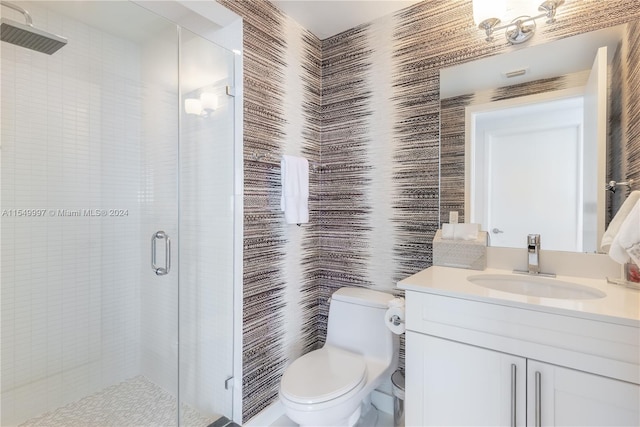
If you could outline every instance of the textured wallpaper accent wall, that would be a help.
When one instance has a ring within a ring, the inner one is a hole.
[[[277,400],[279,381],[286,365],[317,346],[318,272],[320,144],[320,90],[321,84],[320,41],[265,0],[240,1],[220,0],[221,4],[240,15],[244,21],[244,237],[243,320],[243,423]],[[284,154],[305,156],[310,162],[310,223],[299,226],[285,224],[280,207],[280,157]]]
[[[628,113],[627,139],[625,158],[626,156],[627,167],[625,179],[634,179],[636,183],[634,189],[639,189],[638,184],[640,181],[640,22],[636,21],[628,26],[627,70],[628,74],[627,80],[629,85],[627,92],[629,95],[626,106]],[[636,11],[638,10],[636,3]]]
[[[459,153],[454,146],[440,145],[439,69],[514,49],[500,38],[488,45],[473,23],[471,0],[430,0],[321,41],[266,1],[217,0],[244,18],[245,176],[243,359],[243,418],[244,422],[277,400],[278,383],[283,370],[294,358],[323,344],[325,337],[329,295],[340,286],[360,286],[396,293],[395,282],[432,264],[432,242],[441,214],[464,198],[456,176],[461,167]],[[640,17],[635,0],[608,0],[606,11],[595,10],[598,1],[566,1],[554,26],[540,25],[531,45],[625,22],[632,16]],[[281,154],[305,155],[312,163],[311,178],[310,223],[299,227],[286,225],[279,210],[280,178],[279,158]]]
[[[328,123],[323,122],[322,152],[327,174],[333,169],[324,156],[328,150],[357,147],[356,154],[346,150],[341,160],[355,168],[366,167],[367,172],[346,174],[330,188],[323,175],[322,196],[322,217],[331,213],[324,201],[329,192],[332,199],[348,199],[351,194],[368,194],[364,208],[360,207],[361,217],[373,218],[391,206],[390,229],[386,221],[370,222],[364,227],[345,234],[344,224],[324,221],[322,225],[322,247],[320,267],[324,270],[330,265],[331,275],[323,275],[320,297],[325,298],[335,282],[334,277],[349,278],[354,284],[392,291],[396,281],[431,265],[432,255],[431,241],[439,223],[439,212],[444,217],[452,207],[462,211],[464,200],[464,152],[446,135],[440,147],[439,114],[439,69],[516,49],[499,36],[494,43],[486,43],[483,36],[473,23],[471,0],[429,0],[323,41],[323,110],[326,116],[333,107],[330,97],[340,98],[340,94],[328,90],[348,78],[357,84],[342,84],[344,96],[353,99],[353,109]],[[607,1],[607,10],[596,9],[593,1],[567,1],[560,11],[556,25],[539,25],[537,33],[528,46],[626,22],[640,14],[634,1]],[[392,132],[388,136],[372,126],[364,128],[354,123],[354,109],[371,117],[377,114],[392,118]],[[383,251],[370,244],[373,238],[387,241],[388,251]],[[335,138],[328,131],[334,128],[352,129]],[[373,186],[370,176],[392,171]],[[385,99],[375,95],[391,84],[390,96]],[[332,52],[342,52],[344,60],[338,62],[330,60]],[[333,163],[340,164],[340,152],[332,152]],[[381,40],[380,33],[386,33],[391,25],[392,31],[387,40]],[[390,271],[390,276],[372,275],[371,271]],[[350,242],[358,242],[356,255],[351,249]],[[355,199],[350,206],[361,206],[361,199]],[[331,246],[326,242],[324,236],[332,236]]]
[[[628,43],[621,43],[618,47],[611,61],[610,74],[610,96],[609,100],[608,111],[610,123],[608,130],[607,161],[607,180],[623,181],[626,174],[626,160],[625,156],[626,134],[623,129],[624,125],[627,120],[626,101],[623,95],[627,90],[627,81],[626,50],[628,47]],[[619,191],[615,193],[608,193],[606,199],[607,204],[606,221],[610,221],[613,217],[614,211],[614,206],[620,206],[626,197],[625,192]]]
[[[372,162],[368,155],[367,149],[371,144],[369,119],[372,114],[371,101],[373,88],[368,80],[371,70],[371,48],[368,41],[368,26],[362,26],[346,32],[322,43],[322,156],[323,170],[321,188],[321,250],[318,329],[323,340],[325,336],[329,305],[328,299],[333,292],[342,286],[358,286],[371,287],[374,283],[369,276],[371,238],[372,234],[371,213],[373,202],[368,191],[372,178]]]
[[[640,22],[636,20],[627,25],[623,42],[616,52],[612,61],[610,103],[610,117],[608,155],[608,173],[607,180],[624,181],[632,179],[636,182],[632,189],[637,189],[640,182],[640,74],[638,70],[640,66]],[[624,186],[614,193],[608,193],[608,221],[614,215],[625,200],[629,192]]]

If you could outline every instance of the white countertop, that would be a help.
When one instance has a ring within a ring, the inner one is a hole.
[[[604,298],[571,300],[528,296],[486,288],[475,284],[467,280],[469,276],[481,274],[512,274],[512,271],[488,268],[483,271],[434,266],[413,275],[399,282],[397,286],[401,289],[421,292],[522,308],[576,317],[586,318],[640,328],[640,291],[613,284],[608,284],[605,279],[597,279],[558,275],[555,279],[587,286],[600,290],[606,294]]]

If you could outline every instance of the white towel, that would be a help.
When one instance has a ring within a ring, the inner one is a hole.
[[[619,230],[610,246],[609,256],[617,262],[623,264],[629,261],[629,258],[640,267],[640,201],[637,201],[620,226]]]
[[[281,209],[285,214],[285,220],[287,224],[295,224],[308,223],[309,219],[308,201],[309,193],[309,168],[307,159],[295,156],[283,155],[281,162],[281,180],[282,186]]]
[[[456,224],[443,223],[442,226],[442,239],[447,240],[452,240],[454,239],[455,227]]]
[[[633,208],[640,199],[640,191],[632,191],[620,208],[612,220],[603,236],[601,243],[601,248],[604,252],[608,252],[621,226]]]
[[[452,224],[442,223],[442,239],[447,240],[476,240],[479,230],[479,224],[475,223],[460,223]]]
[[[475,223],[460,223],[455,225],[454,236],[454,240],[476,240],[478,235],[479,229],[479,224]]]

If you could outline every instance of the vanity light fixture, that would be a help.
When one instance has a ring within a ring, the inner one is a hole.
[[[548,24],[555,22],[555,17],[558,7],[564,4],[564,0],[547,0],[538,6],[538,11],[542,13],[535,16],[523,15],[517,17],[507,24],[500,25],[501,21],[499,17],[503,16],[506,10],[506,0],[473,0],[473,8],[474,20],[480,30],[485,30],[487,42],[493,41],[493,32],[504,29],[507,41],[511,44],[519,44],[528,41],[535,33],[537,19],[546,17]]]

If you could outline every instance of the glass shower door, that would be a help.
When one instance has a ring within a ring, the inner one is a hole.
[[[15,1],[30,12],[35,26],[66,37],[69,42],[52,56],[3,42],[0,50],[1,116],[0,180],[1,425],[94,426],[207,426],[223,415],[232,418],[233,337],[234,123],[233,112],[234,54],[129,1]],[[20,12],[2,7],[2,17],[23,22]]]
[[[142,82],[141,99],[141,177],[139,189],[139,201],[141,208],[141,231],[138,237],[141,246],[140,281],[140,334],[139,338],[140,358],[140,377],[157,387],[158,392],[146,391],[167,413],[162,419],[143,421],[140,425],[177,425],[179,417],[179,378],[178,371],[179,349],[179,245],[179,140],[180,136],[179,75],[179,30],[175,24],[167,22],[162,28],[148,28],[140,32],[147,34],[141,47],[140,72]],[[143,410],[152,412],[155,405],[151,402]]]
[[[92,426],[105,425],[176,425],[178,421],[178,257],[178,153],[179,129],[178,32],[175,25],[130,2],[14,2],[30,12],[35,26],[68,38],[68,44],[51,56],[4,42],[1,47],[1,204],[1,389],[2,425]],[[2,7],[2,17],[24,23],[21,13]],[[156,268],[151,267],[152,236],[156,236]],[[167,235],[172,239],[172,263],[168,266]]]
[[[180,180],[180,396],[182,414],[182,425],[194,425],[193,414],[207,415],[212,422],[220,416],[232,417],[233,331],[234,209],[234,54],[187,30],[181,29],[180,81],[181,85]]]

